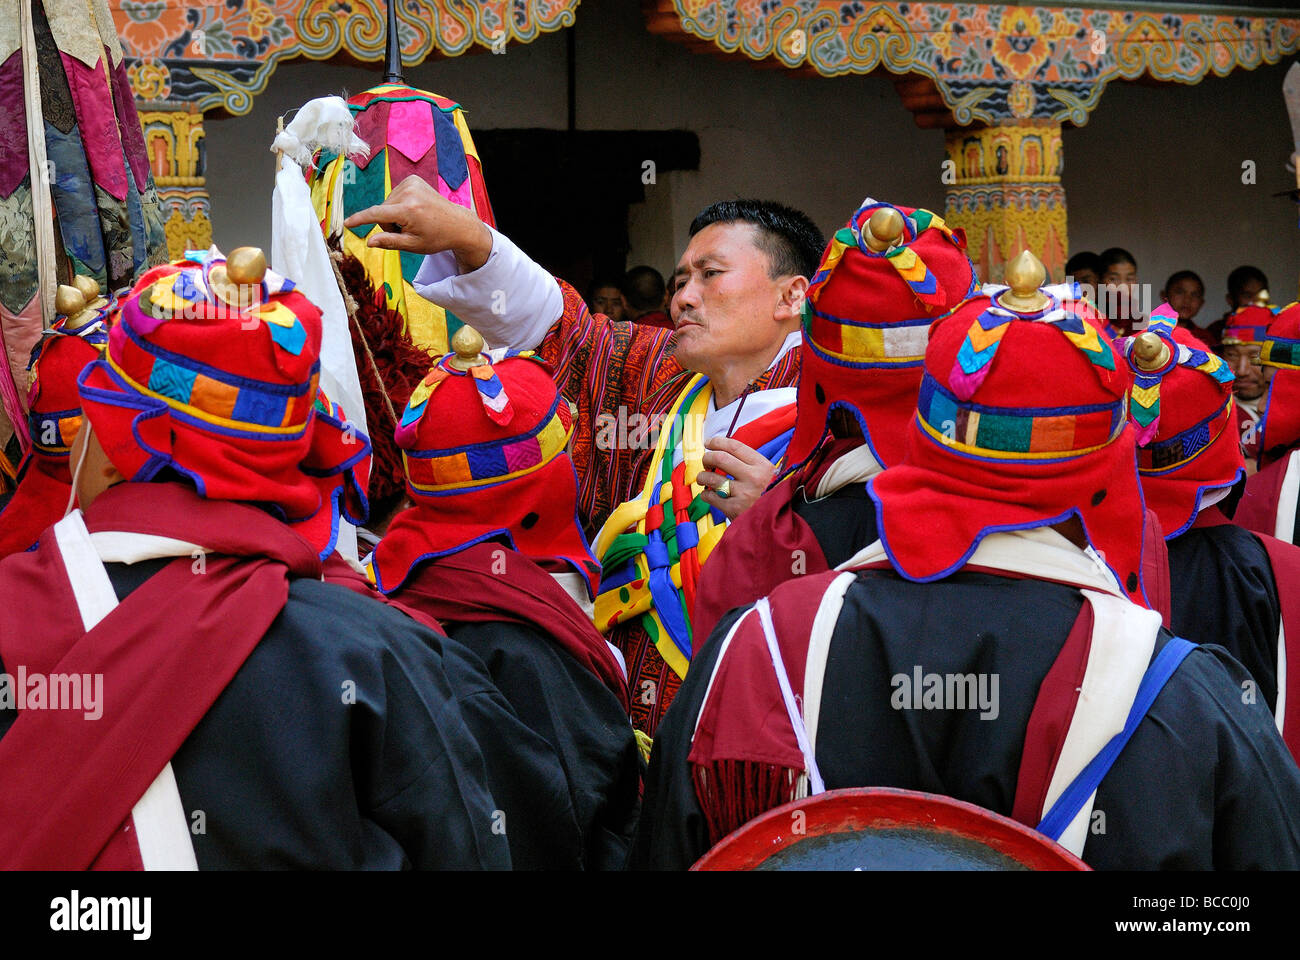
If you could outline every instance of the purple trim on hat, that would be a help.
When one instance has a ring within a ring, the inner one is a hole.
[[[876,506],[878,535],[892,567],[905,579],[920,583],[933,582],[948,577],[965,565],[984,537],[992,533],[1031,529],[1058,524],[1074,516],[1078,517],[1088,543],[1114,577],[1117,586],[1126,597],[1130,595],[1124,580],[1108,561],[1088,531],[1087,522],[1079,507],[1072,507],[1053,518],[1017,524],[992,525],[981,528],[972,542],[957,562],[937,573],[923,577],[912,576],[904,571],[889,544],[884,519],[884,505],[874,488],[876,477],[866,483],[866,491]],[[1144,534],[1139,541],[1137,572],[1141,593],[1149,608],[1154,609],[1151,605],[1142,571],[1144,564],[1146,543]],[[1145,535],[1146,515],[1145,499],[1134,461],[1134,478],[1137,486],[1143,532]]]
[[[1230,483],[1214,483],[1202,485],[1197,488],[1193,510],[1185,523],[1173,533],[1165,534],[1164,538],[1167,542],[1186,532],[1195,522],[1201,511],[1201,501],[1205,494],[1217,489],[1234,487],[1245,475],[1245,467],[1238,467]]]

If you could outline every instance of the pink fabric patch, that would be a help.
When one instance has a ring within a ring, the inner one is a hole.
[[[357,126],[357,135],[371,148],[367,157],[351,156],[352,161],[361,169],[365,169],[374,158],[386,148],[388,121],[390,103],[385,100],[372,105],[355,115]]]
[[[541,451],[539,441],[535,436],[525,440],[504,446],[504,454],[508,472],[513,473],[529,467],[535,466],[541,462]]]
[[[0,344],[3,348],[7,365],[0,373],[0,400],[13,426],[24,456],[32,449],[27,427],[27,365],[33,347],[40,338],[43,327],[39,293],[16,315],[0,305]]]
[[[0,68],[0,197],[9,197],[28,173],[30,166],[28,152],[26,121],[24,103],[22,69],[22,49],[13,52]]]
[[[78,125],[93,181],[119,201],[125,200],[127,193],[127,171],[110,89],[105,76],[102,57],[93,68],[87,68],[79,61],[65,53],[60,54],[75,107]]]
[[[133,174],[138,192],[144,193],[148,185],[149,167],[143,133],[126,69],[127,62],[124,57],[113,72],[113,92],[121,140],[124,152]]]
[[[139,306],[138,297],[132,297],[126,302],[121,311],[119,324],[110,331],[110,337],[119,332],[117,327],[124,324],[137,333],[144,335],[151,335],[166,319],[161,319],[143,311]],[[121,334],[124,339],[125,334]]]
[[[387,135],[388,144],[413,161],[419,161],[429,150],[435,142],[431,105],[424,100],[395,101],[390,105]]]
[[[442,196],[462,206],[472,210],[473,206],[471,188],[471,182],[469,178],[464,181],[459,189],[453,191],[439,175],[437,179],[437,189]]]

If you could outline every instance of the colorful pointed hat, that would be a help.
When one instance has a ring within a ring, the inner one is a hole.
[[[1064,307],[1062,299],[1040,288],[1046,272],[1035,257],[1022,255],[1007,268],[1011,289],[970,299],[932,327],[925,357],[925,369],[903,461],[869,481],[868,490],[877,505],[881,538],[894,568],[911,581],[939,580],[958,570],[988,533],[1053,525],[1077,515],[1089,541],[1130,597],[1143,604],[1142,549],[1145,514],[1136,465],[1133,431],[1128,427],[1127,402],[1132,379],[1125,363],[1117,364],[1111,342],[1089,320]]]
[[[341,223],[347,216],[380,202],[406,177],[417,174],[444,197],[475,212],[486,224],[495,225],[478,155],[460,105],[444,97],[397,83],[384,83],[347,100],[355,119],[357,135],[369,146],[369,155],[338,156],[323,150],[315,159],[315,168],[309,176],[313,203],[327,238],[339,236],[343,254],[361,261],[387,308],[398,311],[407,322],[403,333],[420,347],[436,354],[446,353],[460,320],[417,294],[412,284],[424,258],[419,254],[366,247],[366,236],[384,228],[375,224],[346,228]]]
[[[368,437],[338,417],[339,411],[318,392],[321,313],[288,279],[268,270],[260,249],[239,247],[228,258],[215,248],[201,258],[180,261],[147,271],[123,301],[104,356],[90,364],[78,378],[83,409],[109,459],[128,480],[144,483],[168,469],[189,480],[206,499],[255,502],[290,524],[324,556],[333,550],[338,518],[333,505],[346,502],[322,492],[338,485],[329,479],[344,474],[344,487],[365,490],[355,470],[370,456]],[[362,512],[364,501],[355,497],[347,506],[351,516]]]
[[[0,515],[0,558],[32,547],[44,530],[64,516],[72,493],[70,449],[82,423],[81,401],[77,391],[77,378],[84,368],[100,355],[99,348],[108,340],[102,319],[105,307],[88,307],[79,286],[60,286],[55,300],[59,316],[54,326],[44,333],[33,350],[28,370],[30,385],[27,395],[28,417],[27,424],[33,448],[20,466],[18,487]]]
[[[529,558],[562,560],[584,577],[594,598],[600,570],[577,520],[577,477],[566,449],[572,428],[572,412],[559,394],[548,365],[533,353],[499,350],[483,353],[483,338],[470,327],[462,327],[452,340],[457,353],[442,356],[412,393],[396,433],[396,442],[403,451],[408,493],[415,505],[397,516],[374,552],[375,585],[386,594],[398,589],[422,561],[458,552],[473,544],[498,539]]]
[[[1232,388],[1234,376],[1223,360],[1178,324],[1177,312],[1166,303],[1154,310],[1144,333],[1119,339],[1117,344],[1135,378],[1130,401],[1130,419],[1135,428],[1139,472],[1146,504],[1157,515],[1166,540],[1181,535],[1196,520],[1204,494],[1235,484],[1244,474],[1244,461],[1236,428]]]
[[[808,461],[830,431],[830,414],[840,408],[852,414],[877,460],[885,466],[901,459],[907,422],[911,417],[922,374],[923,356],[930,325],[977,291],[977,278],[965,251],[964,234],[929,211],[893,205],[867,198],[845,227],[834,234],[810,283],[804,309],[804,329],[795,431],[785,461],[788,473]]]
[[[1261,419],[1260,466],[1264,466],[1283,452],[1300,444],[1300,303],[1292,303],[1280,311],[1272,321],[1262,342],[1260,364],[1274,369]]]

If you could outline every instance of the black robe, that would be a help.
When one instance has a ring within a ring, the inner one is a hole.
[[[890,571],[864,571],[850,588],[830,646],[822,695],[816,756],[827,789],[882,785],[947,795],[1011,815],[1025,733],[1040,684],[1062,648],[1084,599],[1072,586],[967,572],[928,585],[905,581]],[[1099,869],[1300,869],[1300,775],[1262,702],[1244,703],[1240,691],[1247,672],[1220,646],[1201,646],[1192,651],[1170,680],[1098,789],[1084,860]],[[658,729],[631,866],[638,868],[685,869],[709,849],[709,838],[687,764],[694,727],[722,640],[740,612],[734,611],[723,620],[696,657],[678,695]],[[978,710],[895,710],[891,705],[891,676],[910,673],[917,664],[932,673],[988,673],[999,677],[998,717],[982,720]],[[1162,629],[1157,650],[1171,637]]]
[[[537,629],[508,621],[446,624],[459,652],[448,658],[448,673],[460,697],[462,710],[486,758],[491,790],[498,804],[515,869],[621,869],[625,864],[638,813],[642,761],[627,713],[602,681]]]
[[[508,869],[511,863],[505,838],[492,832],[493,803],[480,750],[468,731],[449,681],[444,639],[394,610],[339,586],[308,579],[295,579],[284,608],[231,681],[171,760],[199,869]],[[171,558],[134,563],[104,565],[119,601],[170,562]],[[0,710],[0,737],[10,728],[18,713]]]
[[[879,539],[875,506],[867,492],[865,482],[856,482],[843,487],[820,499],[810,501],[806,497],[807,489],[796,492],[793,502],[793,511],[808,524],[822,549],[829,568],[834,568]]]
[[[1243,665],[1257,683],[1260,698],[1273,711],[1277,694],[1277,644],[1281,618],[1276,581],[1269,557],[1259,539],[1244,528],[1226,524],[1207,527],[1194,527],[1168,542],[1170,567],[1173,633],[1196,643],[1218,643]]]

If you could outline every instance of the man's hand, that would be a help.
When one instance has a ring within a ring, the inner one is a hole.
[[[433,255],[450,249],[455,256],[462,273],[476,270],[486,262],[492,250],[492,235],[475,213],[446,199],[419,176],[411,175],[396,186],[382,204],[372,206],[351,215],[343,222],[348,228],[375,223],[381,224],[382,232],[374,233],[367,238],[367,246]]]
[[[697,482],[708,488],[701,496],[704,501],[722,511],[731,521],[754,504],[770,483],[775,473],[775,466],[755,450],[734,439],[720,436],[705,440],[707,451],[701,459],[706,469],[699,474]],[[730,497],[723,498],[716,492],[726,478],[730,474]]]

